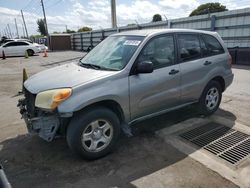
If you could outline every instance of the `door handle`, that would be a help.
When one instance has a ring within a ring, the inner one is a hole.
[[[212,64],[212,62],[210,61],[205,61],[204,65],[206,66]]]
[[[179,71],[180,70],[172,69],[169,73],[169,75],[173,75],[178,73]]]

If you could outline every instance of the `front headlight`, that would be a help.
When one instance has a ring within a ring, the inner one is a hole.
[[[71,96],[72,92],[72,89],[68,88],[63,88],[65,89],[57,89],[44,91],[37,94],[35,102],[35,106],[40,108],[47,109],[55,109],[60,103],[64,101]]]

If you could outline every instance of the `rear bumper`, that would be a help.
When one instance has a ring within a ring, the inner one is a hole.
[[[225,83],[225,89],[232,84],[234,76],[233,72],[232,74],[228,75],[224,77]]]
[[[29,133],[35,133],[39,135],[40,137],[49,142],[53,140],[55,137],[60,125],[59,117],[55,114],[57,113],[52,113],[48,114],[40,113],[41,115],[34,117],[31,116],[28,112],[27,107],[27,103],[25,98],[18,100],[18,106],[20,110],[20,113],[25,122]]]

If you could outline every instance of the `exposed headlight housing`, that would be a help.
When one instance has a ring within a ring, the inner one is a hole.
[[[35,106],[39,108],[47,109],[51,109],[52,110],[56,108],[60,103],[64,101],[70,97],[72,93],[72,89],[70,88],[64,88],[62,89],[56,89],[44,91],[37,94],[35,102]]]

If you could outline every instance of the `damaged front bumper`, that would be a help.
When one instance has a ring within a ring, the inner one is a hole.
[[[39,135],[40,137],[49,142],[53,140],[55,137],[60,125],[60,121],[58,115],[57,117],[56,113],[43,113],[41,112],[36,114],[40,114],[33,117],[30,115],[27,109],[27,99],[25,98],[18,100],[18,106],[20,110],[20,113],[25,122],[29,133],[35,133]]]

